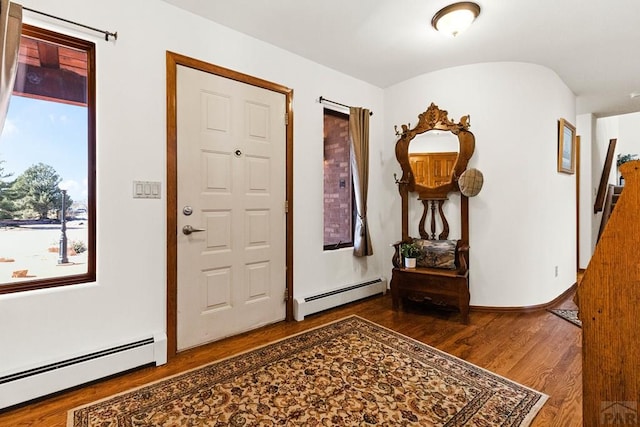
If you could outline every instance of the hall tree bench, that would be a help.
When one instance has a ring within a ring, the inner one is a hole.
[[[444,307],[458,309],[463,323],[469,323],[469,210],[468,197],[477,195],[482,185],[482,174],[476,169],[466,169],[475,148],[475,137],[469,130],[469,116],[463,116],[458,123],[449,119],[447,111],[442,110],[432,103],[425,112],[420,114],[418,124],[412,128],[408,125],[402,125],[400,131],[396,126],[396,157],[402,169],[402,178],[396,180],[401,198],[402,210],[402,239],[394,244],[393,268],[390,286],[394,310],[400,309],[404,300],[414,301],[435,307]],[[421,254],[414,269],[404,267],[400,249],[404,243],[414,243],[420,247]],[[411,237],[409,233],[409,216],[415,217],[421,208],[420,220],[416,225],[419,237]],[[450,240],[450,225],[447,216],[458,219],[452,225],[453,231],[460,237]],[[410,204],[410,195],[418,200]],[[429,217],[429,230],[424,229]]]

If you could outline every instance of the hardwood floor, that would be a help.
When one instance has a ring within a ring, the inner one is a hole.
[[[355,314],[418,340],[517,382],[547,394],[549,398],[533,422],[532,427],[553,426],[582,426],[581,348],[582,344],[580,328],[544,310],[525,313],[471,311],[469,325],[461,325],[459,314],[432,311],[416,306],[406,307],[404,311],[394,312],[391,307],[391,295],[387,294],[307,317],[303,322],[280,323],[181,353],[165,366],[145,368],[70,391],[9,411],[0,412],[0,427],[30,426],[45,427],[66,425],[66,414],[69,409],[220,359],[351,314]],[[558,308],[574,308],[573,294],[554,306]]]

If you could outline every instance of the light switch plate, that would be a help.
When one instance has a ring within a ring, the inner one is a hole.
[[[154,181],[133,181],[133,198],[157,199],[161,199],[161,183]]]

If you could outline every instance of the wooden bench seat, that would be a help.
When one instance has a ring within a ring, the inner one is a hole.
[[[423,303],[431,304],[437,307],[455,308],[460,311],[463,323],[469,323],[469,306],[470,296],[468,282],[468,245],[458,243],[456,250],[456,269],[425,267],[408,268],[402,267],[399,251],[400,242],[395,245],[397,254],[394,258],[394,266],[390,285],[394,310],[398,310],[401,306],[403,299]]]

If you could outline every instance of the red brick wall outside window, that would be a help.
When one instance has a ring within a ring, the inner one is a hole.
[[[353,196],[350,160],[349,124],[349,115],[328,109],[324,109],[324,249],[329,250],[353,246]]]

